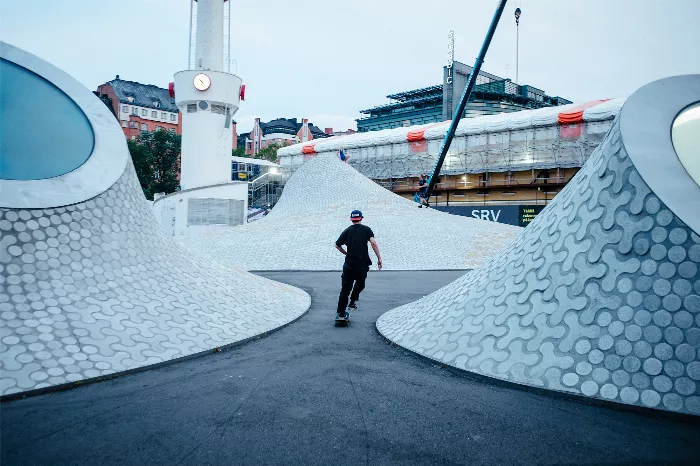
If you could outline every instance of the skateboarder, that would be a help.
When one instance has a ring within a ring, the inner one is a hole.
[[[336,242],[336,249],[346,256],[342,276],[342,285],[337,308],[336,320],[347,320],[349,316],[347,309],[357,309],[355,302],[359,300],[359,295],[365,286],[365,282],[371,261],[368,252],[367,243],[370,243],[377,257],[377,265],[380,271],[383,265],[379,249],[372,230],[367,226],[362,224],[363,216],[360,210],[352,210],[350,218],[352,225],[343,231]],[[348,296],[350,301],[348,305]]]

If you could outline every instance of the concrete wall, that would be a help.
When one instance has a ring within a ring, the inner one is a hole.
[[[153,212],[156,219],[163,229],[168,235],[182,238],[200,236],[229,230],[233,226],[226,224],[192,225],[188,224],[188,199],[230,199],[242,201],[241,216],[234,221],[234,225],[241,225],[245,223],[248,205],[248,182],[231,182],[225,184],[187,190],[178,192],[156,199],[153,204]]]

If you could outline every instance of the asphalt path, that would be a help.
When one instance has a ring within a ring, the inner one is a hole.
[[[210,465],[281,464],[299,465],[378,464],[700,464],[700,425],[586,404],[477,380],[428,361],[384,341],[373,325],[380,314],[396,306],[417,299],[455,279],[461,272],[372,272],[349,327],[334,327],[333,321],[340,284],[340,273],[282,272],[260,274],[308,290],[313,302],[308,314],[289,326],[267,336],[224,351],[68,390],[0,404],[0,463],[4,465]]]

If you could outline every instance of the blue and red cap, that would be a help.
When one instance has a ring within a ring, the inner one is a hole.
[[[353,210],[351,213],[350,218],[351,222],[352,220],[353,222],[362,220],[363,218],[362,212],[359,210]]]

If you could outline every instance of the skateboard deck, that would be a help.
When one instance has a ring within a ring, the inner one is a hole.
[[[349,323],[349,318],[336,318],[335,321],[335,325],[338,326],[347,326]]]

